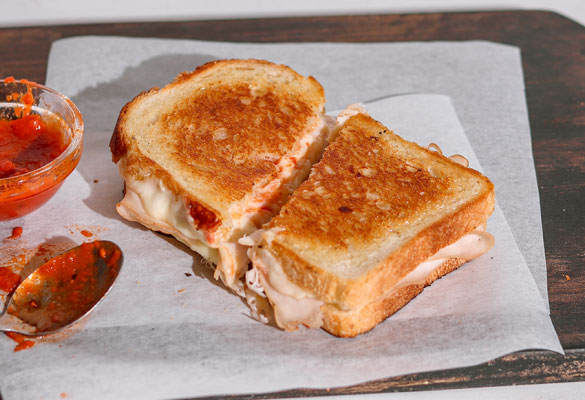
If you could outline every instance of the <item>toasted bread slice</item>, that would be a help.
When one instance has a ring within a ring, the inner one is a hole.
[[[328,127],[324,112],[324,90],[314,78],[301,76],[289,67],[258,60],[223,60],[206,64],[189,73],[183,73],[162,89],[155,88],[140,94],[125,106],[120,113],[110,144],[113,159],[125,181],[126,197],[117,207],[119,213],[125,218],[143,223],[147,227],[171,234],[218,265],[217,273],[229,287],[235,288],[248,263],[245,251],[237,243],[238,238],[253,231],[269,220],[308,173],[312,164],[319,158],[327,142]]]
[[[337,138],[326,150],[321,161],[314,166],[309,179],[301,185],[274,219],[264,226],[264,231],[249,253],[268,297],[277,309],[280,305],[273,298],[284,295],[302,302],[314,311],[309,320],[292,320],[276,310],[276,319],[283,328],[292,329],[299,323],[314,325],[316,311],[321,312],[321,325],[335,335],[351,336],[368,330],[400,308],[418,294],[435,270],[438,278],[462,263],[456,259],[468,260],[477,256],[492,246],[491,236],[480,229],[494,209],[494,188],[489,179],[473,169],[467,168],[435,152],[404,140],[364,113],[358,113],[346,121]],[[411,274],[419,274],[419,268],[427,269],[427,274],[408,285]]]

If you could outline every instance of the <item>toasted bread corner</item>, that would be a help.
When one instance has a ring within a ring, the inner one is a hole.
[[[367,115],[359,114],[349,119],[336,140],[326,151],[320,163],[316,164],[309,179],[302,184],[277,216],[266,226],[279,231],[268,246],[280,261],[284,272],[292,283],[323,301],[342,310],[356,309],[382,296],[411,271],[442,248],[451,244],[483,224],[494,209],[495,199],[494,186],[490,180],[477,171],[458,164],[438,153],[404,140]],[[367,155],[376,149],[380,155],[383,150],[374,139],[388,134],[387,153],[378,164],[369,166],[379,172],[370,177],[361,175],[359,171],[368,165],[352,165],[367,159]],[[384,187],[382,197],[365,206],[369,198],[364,193],[371,189]],[[459,191],[457,184],[474,181],[474,195]],[[437,171],[425,173],[420,166],[425,163],[431,164]],[[451,201],[459,201],[458,206],[442,211]],[[437,184],[440,189],[433,198],[425,193],[432,192]],[[344,186],[348,181],[357,186],[350,190]],[[399,218],[392,215],[402,213],[413,218]],[[410,182],[404,188],[395,182]],[[399,234],[383,234],[389,229]],[[434,179],[433,172],[443,177]],[[403,191],[408,189],[412,192],[407,196]],[[366,218],[362,226],[359,218]],[[441,191],[450,191],[444,197]],[[390,170],[382,172],[386,165]],[[396,184],[394,189],[387,187]]]
[[[323,314],[323,324],[322,328],[333,335],[338,337],[349,338],[365,333],[373,329],[377,325],[400,310],[423,291],[425,287],[463,265],[467,261],[462,259],[450,259],[437,268],[427,279],[424,284],[411,285],[400,288],[390,296],[378,299],[370,303],[359,308],[347,311],[343,311],[333,306],[325,304],[320,308]]]

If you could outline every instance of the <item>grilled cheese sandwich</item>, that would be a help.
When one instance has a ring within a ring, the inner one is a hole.
[[[117,206],[118,213],[126,219],[139,222],[152,229],[173,235],[216,266],[215,277],[243,296],[241,279],[249,262],[245,247],[237,243],[238,239],[253,232],[272,217],[288,197],[307,175],[327,144],[334,121],[325,115],[323,89],[313,77],[306,78],[287,67],[257,60],[229,60],[209,63],[188,74],[182,74],[166,87],[142,93],[124,107],[120,114],[110,145],[113,157],[125,182],[125,197]]]
[[[479,172],[466,168],[466,160],[459,155],[451,159],[400,138],[370,117],[360,108],[354,107],[341,115],[342,128],[336,141],[327,148],[321,161],[315,165],[308,180],[301,185],[273,220],[252,236],[241,239],[241,243],[250,246],[249,255],[254,267],[246,273],[247,296],[257,314],[267,309],[254,306],[268,298],[274,310],[275,323],[283,329],[294,330],[301,324],[310,327],[321,327],[337,336],[350,337],[367,331],[399,309],[435,280],[489,250],[493,244],[493,238],[483,227],[494,206],[493,184]],[[319,201],[317,212],[310,208]],[[266,315],[258,317],[267,321]]]
[[[288,67],[258,60],[225,60],[210,63],[181,75],[162,89],[154,88],[137,96],[122,109],[110,143],[113,158],[125,183],[124,197],[117,206],[118,213],[127,220],[136,221],[153,230],[173,235],[216,267],[214,276],[247,300],[255,317],[264,322],[272,320],[284,330],[295,330],[300,325],[322,328],[336,336],[349,337],[364,333],[397,311],[435,280],[488,251],[494,239],[484,228],[494,206],[494,187],[486,177],[469,168],[463,156],[444,157],[436,144],[428,146],[435,151],[407,142],[370,117],[362,105],[351,105],[334,119],[325,114],[323,88],[311,77],[303,77]]]

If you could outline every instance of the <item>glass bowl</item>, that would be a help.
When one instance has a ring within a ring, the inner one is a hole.
[[[50,121],[53,127],[57,126],[63,137],[64,144],[69,142],[64,151],[56,158],[37,169],[19,175],[0,178],[0,220],[7,220],[23,216],[35,210],[46,202],[54,195],[78,164],[82,153],[82,141],[84,128],[82,115],[71,100],[57,91],[36,83],[25,80],[15,80],[8,78],[0,81],[0,120],[13,120],[18,118],[27,106],[31,114],[39,114],[44,122]],[[24,94],[28,92],[32,95],[32,105],[30,96],[25,100]],[[21,101],[27,100],[26,104]]]

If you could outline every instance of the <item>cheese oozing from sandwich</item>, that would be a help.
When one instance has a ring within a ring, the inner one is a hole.
[[[125,176],[125,195],[122,201],[116,205],[118,213],[126,219],[139,222],[151,229],[174,235],[181,241],[206,259],[214,263],[218,263],[219,251],[206,244],[202,233],[193,226],[184,203],[168,189],[160,179],[152,178],[142,181]]]
[[[189,202],[186,197],[175,193],[168,188],[160,178],[152,177],[141,180],[135,178],[127,172],[125,158],[120,159],[118,164],[120,173],[125,182],[125,196],[117,206],[118,213],[126,219],[139,222],[151,229],[172,235],[198,253],[205,259],[216,265],[214,276],[241,296],[245,296],[243,284],[241,278],[247,269],[249,261],[247,253],[248,248],[238,243],[238,239],[257,230],[261,225],[269,220],[278,210],[281,204],[308,175],[311,167],[320,157],[336,122],[330,117],[323,114],[313,130],[302,137],[291,153],[278,161],[278,174],[272,181],[252,193],[249,200],[228,210],[233,224],[230,233],[227,238],[218,237],[216,231],[198,228],[190,212]]]
[[[288,279],[279,261],[265,248],[257,247],[262,240],[270,242],[274,236],[273,232],[266,232],[261,240],[260,231],[253,237],[243,238],[240,242],[251,247],[248,253],[254,267],[246,273],[245,283],[249,289],[247,297],[259,301],[258,297],[267,297],[273,306],[274,318],[278,326],[288,331],[296,330],[299,324],[318,329],[322,324],[322,318],[321,306],[325,303],[316,298],[310,293],[297,286]],[[381,298],[387,298],[391,296],[402,287],[413,285],[423,285],[434,271],[449,259],[463,259],[467,261],[479,257],[493,247],[494,238],[481,226],[455,242],[441,249],[427,260],[420,264],[400,280],[391,290],[384,294]],[[263,317],[258,315],[252,306],[253,316],[263,321]],[[253,297],[250,292],[255,292]]]

